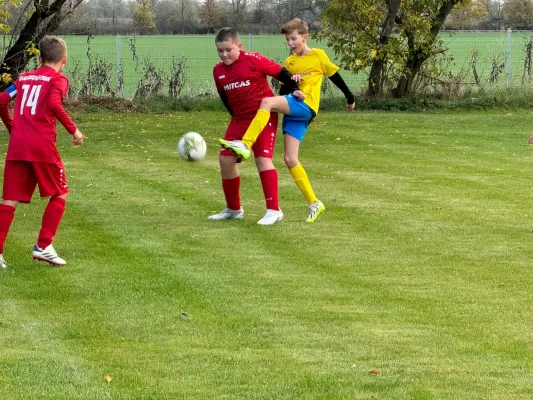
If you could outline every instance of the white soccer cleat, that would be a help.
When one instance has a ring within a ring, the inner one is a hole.
[[[322,202],[319,199],[318,201],[309,205],[309,212],[308,217],[305,221],[310,223],[315,222],[315,221],[322,212],[325,211],[325,207]]]
[[[32,255],[33,253],[33,259],[41,261],[47,262],[55,266],[61,267],[65,265],[66,261],[59,257],[56,252],[51,243],[50,245],[45,248],[46,249],[41,249],[38,245],[34,245]]]
[[[213,221],[216,220],[233,220],[231,219],[239,220],[243,218],[244,212],[242,207],[238,210],[234,210],[227,208],[216,214],[209,216],[208,219]]]
[[[0,254],[0,269],[6,269],[7,267],[7,265],[4,259],[2,254]]]
[[[282,211],[281,210],[277,210],[267,209],[266,213],[263,218],[258,221],[259,226],[260,225],[272,225],[284,219],[284,216]]]
[[[224,139],[218,139],[219,143],[226,149],[231,151],[240,158],[244,160],[248,160],[251,155],[251,150],[240,140],[236,140],[228,141]]]

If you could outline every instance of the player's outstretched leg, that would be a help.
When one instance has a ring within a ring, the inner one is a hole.
[[[239,210],[234,210],[227,208],[216,214],[212,215],[208,217],[208,220],[229,220],[233,219],[238,220],[243,219],[244,213],[242,206]]]
[[[2,254],[0,254],[0,270],[2,269],[6,269],[7,267],[7,265],[4,259]]]
[[[38,245],[34,245],[32,255],[33,253],[33,259],[41,261],[47,262],[55,266],[61,267],[65,265],[66,261],[58,256],[57,253],[51,244],[44,249],[40,248]]]
[[[322,212],[325,211],[325,207],[323,203],[319,200],[318,201],[310,204],[309,207],[309,212],[308,217],[305,221],[310,223],[315,222],[315,221]]]
[[[251,151],[241,140],[235,140],[229,141],[221,138],[217,140],[223,147],[232,152],[240,158],[244,160],[248,160],[251,155]]]
[[[257,221],[259,225],[271,225],[275,224],[275,223],[283,220],[284,218],[283,212],[281,210],[277,210],[267,209],[266,213],[261,220]]]

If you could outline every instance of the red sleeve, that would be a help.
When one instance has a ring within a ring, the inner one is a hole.
[[[76,126],[64,108],[62,104],[63,100],[66,95],[68,91],[68,81],[66,77],[61,76],[53,80],[49,95],[49,108],[53,114],[60,122],[71,135],[76,131],[77,127]]]
[[[262,55],[256,52],[252,58],[257,70],[267,75],[272,77],[277,78],[283,67],[279,64]]]
[[[219,81],[216,76],[221,74],[217,74],[216,68],[217,68],[216,64],[215,67],[213,69],[213,76],[215,83],[217,91],[217,92],[221,93],[220,92],[224,91],[220,84],[219,85]]]
[[[13,120],[7,105],[12,101],[11,97],[7,91],[5,91],[0,94],[0,117],[2,121],[6,127],[9,133],[11,132],[12,124]]]

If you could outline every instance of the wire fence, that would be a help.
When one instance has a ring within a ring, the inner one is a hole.
[[[201,95],[214,93],[212,68],[219,61],[216,51],[213,35],[177,35],[175,36],[98,36],[94,37],[72,36],[64,36],[68,45],[69,59],[65,72],[74,87],[82,86],[89,73],[97,72],[107,76],[109,89],[114,93],[125,98],[133,98],[149,68],[162,76],[169,78],[178,59],[183,67],[182,78],[183,94]],[[446,33],[440,34],[448,49],[448,55],[454,58],[444,66],[449,76],[461,76],[465,84],[505,86],[509,87],[529,84],[531,76],[531,55],[533,32],[500,32],[466,32],[450,34]],[[280,63],[288,56],[289,52],[282,35],[257,36],[253,35],[240,35],[245,50],[258,52]],[[347,83],[355,92],[359,92],[366,84],[368,76],[364,71],[354,75],[348,71],[340,70]],[[308,46],[324,48],[331,58],[336,61],[335,53],[323,43],[310,40]],[[165,83],[156,90],[163,92],[168,89]],[[101,86],[100,91],[106,91]]]

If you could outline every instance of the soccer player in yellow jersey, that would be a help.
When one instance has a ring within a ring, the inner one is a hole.
[[[283,26],[281,30],[292,53],[285,61],[284,66],[293,75],[292,79],[298,82],[300,90],[305,95],[297,98],[298,92],[289,95],[283,84],[279,96],[265,98],[261,101],[260,108],[251,123],[242,139],[230,141],[219,139],[220,144],[244,160],[249,158],[251,153],[250,149],[268,122],[271,112],[284,113],[282,126],[284,135],[284,160],[296,184],[309,204],[309,213],[306,222],[314,222],[325,209],[324,205],[316,196],[311,186],[307,175],[298,158],[299,147],[309,124],[318,113],[322,81],[324,74],[343,92],[347,100],[346,108],[351,111],[355,106],[355,100],[354,96],[338,72],[339,67],[332,63],[326,54],[322,49],[307,47],[308,36],[308,23],[296,17]]]

